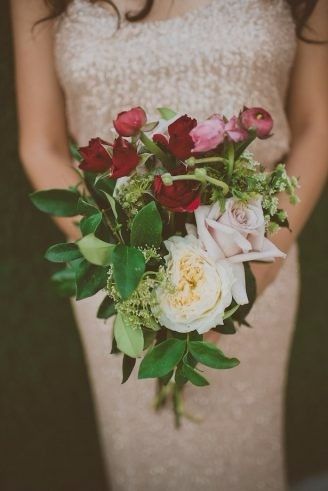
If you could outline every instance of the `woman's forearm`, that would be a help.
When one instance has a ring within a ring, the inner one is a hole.
[[[289,175],[298,177],[300,186],[297,193],[301,201],[296,205],[291,205],[288,198],[284,193],[280,198],[280,207],[287,211],[290,227],[290,231],[287,229],[281,229],[277,234],[273,235],[272,239],[278,247],[287,252],[292,244],[297,238],[305,225],[319,197],[327,179],[328,167],[328,140],[321,128],[317,130],[313,126],[299,134],[293,143],[287,164],[287,171]]]
[[[300,188],[298,190],[298,195],[301,201],[296,205],[292,205],[289,201],[288,195],[282,194],[280,198],[280,207],[287,211],[290,226],[290,230],[283,228],[269,238],[282,250],[287,253],[293,243],[298,237],[310,215],[317,201],[324,186],[327,177],[328,159],[328,144],[327,137],[322,134],[322,130],[315,131],[315,126],[313,126],[298,135],[294,140],[288,160],[287,165],[287,170],[289,175],[299,177]],[[272,263],[262,263],[258,262],[252,264],[252,270],[256,277],[257,282],[258,294],[260,295],[265,289],[275,278],[284,262],[284,259],[277,259]]]
[[[65,189],[78,185],[82,186],[80,177],[78,173],[74,168],[70,157],[54,151],[47,150],[45,151],[29,151],[26,156],[22,155],[22,162],[29,179],[36,190],[55,188],[61,188]],[[79,230],[76,224],[78,217],[53,217],[54,221],[64,234],[69,238],[75,240],[79,238]]]

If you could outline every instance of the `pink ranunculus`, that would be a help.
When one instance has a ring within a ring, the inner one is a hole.
[[[248,131],[244,128],[242,126],[239,119],[235,116],[233,116],[225,125],[225,132],[230,140],[237,143],[238,142],[244,141],[247,139],[248,135]]]
[[[265,222],[261,203],[261,199],[255,199],[250,201],[246,204],[229,197],[226,203],[226,209],[222,214],[218,203],[208,206],[201,206],[195,211],[195,215],[198,235],[208,253],[212,256],[218,259],[226,258],[232,263],[237,263],[254,260],[259,261],[272,261],[277,257],[285,257],[285,254],[276,247],[270,240],[265,237]]]
[[[217,146],[223,142],[224,138],[225,122],[219,117],[215,116],[198,124],[190,133],[190,135],[194,143],[193,153],[208,152],[206,151],[214,150]]]
[[[145,111],[140,107],[135,107],[127,111],[124,111],[118,114],[116,118],[113,122],[115,129],[120,136],[128,137],[137,135],[145,124],[146,124],[147,118]]]
[[[273,120],[271,116],[267,111],[262,108],[258,107],[246,108],[246,106],[240,115],[240,120],[243,127],[248,130],[255,130],[257,138],[263,139],[267,138],[271,136],[271,132],[273,125]]]

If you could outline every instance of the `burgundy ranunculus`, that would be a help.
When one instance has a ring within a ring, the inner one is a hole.
[[[181,160],[185,160],[191,156],[194,145],[193,141],[189,133],[197,124],[196,119],[191,118],[185,114],[179,118],[168,126],[168,132],[169,138],[161,134],[155,134],[152,139],[157,143],[161,144],[165,147],[177,158]]]
[[[94,138],[89,141],[88,146],[83,147],[79,148],[79,151],[83,158],[83,159],[79,166],[83,170],[88,172],[92,172],[101,173],[107,171],[110,167],[112,163],[112,160],[110,155],[106,149],[106,144],[108,147],[109,143],[99,138]]]
[[[172,211],[177,212],[192,212],[199,207],[200,201],[199,184],[193,181],[188,180],[174,181],[173,184],[168,186],[163,183],[161,176],[155,176],[153,184],[153,194],[160,204]]]
[[[248,130],[255,130],[257,138],[264,139],[269,137],[273,126],[273,120],[271,116],[267,111],[262,108],[258,107],[254,107],[250,108],[245,107],[240,116],[241,123],[244,128]]]
[[[113,150],[112,163],[110,167],[110,173],[111,177],[115,179],[120,177],[127,176],[132,172],[138,164],[139,158],[137,151],[133,145],[126,140],[119,136],[114,142],[113,146]]]
[[[113,122],[115,129],[120,136],[126,136],[124,137],[134,136],[138,134],[143,126],[146,124],[147,119],[145,111],[140,107],[136,107],[126,111],[124,111],[118,114],[116,118]]]

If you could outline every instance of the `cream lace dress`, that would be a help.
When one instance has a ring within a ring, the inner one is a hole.
[[[285,484],[283,437],[284,391],[289,348],[297,305],[298,288],[297,255],[295,247],[290,253],[277,279],[257,302],[249,318],[252,328],[242,327],[235,336],[221,336],[219,345],[229,355],[238,356],[241,365],[229,371],[207,370],[211,385],[203,388],[187,387],[185,395],[188,410],[204,419],[199,425],[185,419],[180,430],[174,428],[171,412],[167,408],[158,414],[153,411],[151,404],[154,394],[154,381],[136,381],[136,373],[125,385],[121,386],[121,358],[109,354],[111,345],[111,322],[96,321],[96,310],[104,294],[73,304],[86,355],[109,482],[114,491],[228,491],[284,490]],[[244,106],[262,106],[271,112],[275,120],[274,137],[257,143],[253,148],[257,158],[270,167],[289,151],[289,130],[284,109],[284,100],[295,49],[294,25],[286,2],[282,0],[216,0],[176,18],[132,24],[124,22],[116,31],[116,19],[102,3],[92,4],[85,0],[74,0],[57,24],[55,50],[58,73],[66,98],[69,129],[80,144],[85,145],[91,137],[112,138],[112,121],[117,112],[139,104],[152,114],[158,106],[168,106],[203,119],[215,111],[230,116]]]

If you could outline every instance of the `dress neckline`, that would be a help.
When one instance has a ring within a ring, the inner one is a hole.
[[[184,22],[210,10],[218,0],[209,0],[209,2],[204,5],[195,7],[181,14],[166,18],[167,19],[149,20],[141,21],[134,23],[129,21],[122,17],[121,22],[121,26],[133,28],[150,27],[148,28],[174,24]],[[98,3],[94,3],[90,5],[94,8],[102,9],[101,11],[106,13],[110,19],[114,19],[114,16],[104,4]]]

